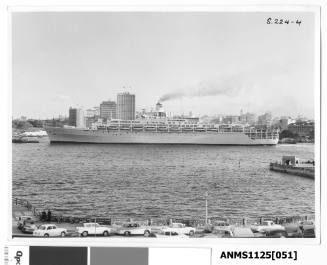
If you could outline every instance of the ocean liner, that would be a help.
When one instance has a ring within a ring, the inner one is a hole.
[[[190,144],[213,145],[274,145],[278,144],[279,134],[278,130],[269,129],[261,130],[241,125],[229,125],[195,124],[185,124],[181,123],[177,124],[170,123],[152,122],[153,123],[134,121],[112,121],[105,125],[99,126],[95,128],[55,127],[45,127],[51,143],[97,143],[120,144]]]

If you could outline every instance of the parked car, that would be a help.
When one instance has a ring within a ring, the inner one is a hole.
[[[311,228],[315,226],[315,225],[314,221],[310,220],[305,220],[307,221],[300,221],[298,224],[300,229],[303,230],[304,227],[311,227]]]
[[[84,223],[82,227],[76,227],[78,234],[84,237],[88,236],[89,235],[98,235],[109,236],[111,233],[112,235],[112,229],[106,226],[102,226],[97,223],[93,223],[95,222],[91,223]]]
[[[63,228],[59,228],[55,225],[51,224],[45,224],[43,225],[42,225],[37,229],[33,231],[33,236],[45,236],[43,237],[59,236],[64,237],[67,233],[67,229]]]
[[[18,229],[19,229],[21,230],[24,224],[24,222],[25,220],[34,221],[34,218],[31,216],[21,216],[16,219],[18,220],[17,225]]]
[[[25,220],[22,228],[21,229],[22,232],[24,233],[33,234],[33,233],[37,228],[37,226],[36,226],[34,221],[30,220]]]
[[[285,230],[285,228],[283,226],[276,224],[272,221],[263,221],[262,224],[258,225],[253,225],[252,224],[251,229],[254,233],[259,232],[265,232],[275,230]]]
[[[233,236],[237,238],[251,238],[255,237],[254,234],[250,228],[236,227],[233,230]]]
[[[308,220],[304,221],[301,221],[297,224],[299,224],[299,227],[302,232],[302,237],[309,238],[314,238],[315,236],[315,224],[313,220]]]
[[[229,229],[230,230],[232,228],[230,224],[228,222],[222,221],[215,221],[213,224],[213,230],[217,230],[222,229],[220,230],[225,230]]]
[[[253,234],[255,238],[259,238],[266,237],[266,232],[264,231],[260,231],[262,232],[253,232]]]
[[[299,226],[298,224],[289,224],[284,226],[285,228],[286,233],[287,231],[287,237],[297,238],[302,237],[302,231]]]
[[[175,232],[179,234],[186,234],[191,236],[195,234],[195,228],[191,227],[184,226],[186,225],[182,223],[172,223],[171,225],[167,226],[162,229],[163,232]]]
[[[274,230],[269,230],[265,232],[265,237],[270,238],[286,238],[287,236],[287,231],[286,233],[285,229],[272,229]]]
[[[211,233],[204,234],[200,237],[205,238],[228,238],[233,237],[233,232],[229,229],[219,229],[215,230]]]
[[[176,232],[168,231],[165,232],[161,231],[161,232],[153,234],[153,237],[160,238],[188,238],[190,237],[184,234],[181,234]]]
[[[231,231],[232,227],[228,222],[219,220],[221,221],[215,221],[211,224],[206,224],[203,228],[203,232],[206,233],[210,233],[214,231],[214,230],[218,230],[223,229],[221,230],[230,229]]]
[[[145,226],[141,225],[138,223],[125,223],[118,229],[117,234],[122,235],[128,236],[135,235],[144,235],[145,237],[149,237],[151,233],[151,229],[149,226]]]
[[[315,238],[315,228],[313,227],[304,227],[303,232],[303,237],[306,238]]]

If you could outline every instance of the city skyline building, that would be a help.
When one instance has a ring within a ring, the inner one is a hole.
[[[258,125],[265,126],[271,126],[272,122],[272,114],[269,110],[268,112],[266,112],[262,115],[258,116]]]
[[[100,107],[92,107],[94,108],[90,108],[86,110],[86,115],[84,116],[89,117],[99,116],[100,114]]]
[[[100,105],[100,118],[105,119],[111,120],[112,119],[116,119],[117,117],[117,105],[115,101],[109,100],[107,101],[103,101]]]
[[[68,125],[73,126],[80,128],[86,127],[85,126],[84,112],[83,109],[79,108],[74,108],[70,107],[69,110],[69,112]]]
[[[123,92],[125,93],[118,93],[117,96],[117,118],[123,120],[135,120],[135,95],[128,92]]]

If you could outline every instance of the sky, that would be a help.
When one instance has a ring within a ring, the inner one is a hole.
[[[177,114],[188,114],[191,110],[194,115],[239,114],[241,109],[245,112],[252,112],[260,114],[270,110],[274,116],[299,116],[314,117],[314,13],[220,12],[191,12],[187,13],[173,12],[101,12],[97,13],[83,12],[26,12],[12,14],[12,81],[13,117],[25,116],[29,118],[50,118],[68,114],[69,106],[79,106],[85,109],[99,105],[102,101],[110,99],[116,100],[117,93],[127,91],[136,95],[136,110],[153,108],[158,100],[162,101],[165,110]],[[279,25],[267,24],[268,17],[302,21],[300,26],[294,23]]]

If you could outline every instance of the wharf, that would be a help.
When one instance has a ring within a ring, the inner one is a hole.
[[[299,176],[311,179],[315,179],[315,168],[313,167],[306,167],[296,166],[286,165],[275,162],[276,163],[270,163],[270,170]]]

